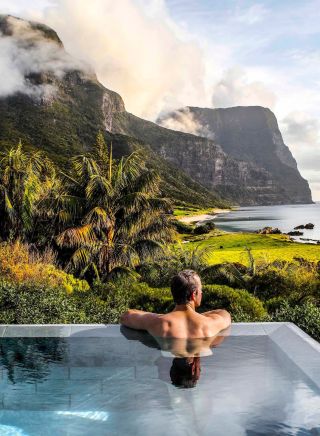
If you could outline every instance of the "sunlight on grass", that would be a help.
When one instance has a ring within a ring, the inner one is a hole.
[[[246,248],[250,248],[256,260],[260,259],[268,261],[272,261],[279,259],[290,261],[297,257],[304,258],[313,261],[320,261],[320,245],[315,245],[296,243],[287,241],[285,236],[279,235],[263,235],[244,233],[230,234],[232,233],[214,236],[210,236],[203,240],[197,239],[184,244],[185,249],[192,249],[196,245],[200,244],[203,248],[208,247],[209,254],[208,259],[208,264],[215,264],[225,262],[239,262],[247,264],[248,260],[246,250]]]

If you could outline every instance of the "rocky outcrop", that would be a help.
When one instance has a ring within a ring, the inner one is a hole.
[[[154,151],[210,190],[216,192],[236,204],[246,205],[291,203],[291,198],[285,190],[266,169],[256,163],[236,159],[226,153],[218,143],[210,139],[164,128],[156,124],[139,118],[126,112],[114,114],[112,131],[129,135],[141,139],[150,145]]]
[[[296,162],[289,149],[284,143],[275,115],[269,109],[257,106],[249,107],[236,107],[221,109],[212,109],[193,107],[185,108],[167,115],[159,121],[163,123],[169,118],[179,120],[179,114],[183,113],[188,115],[198,127],[198,132],[204,136],[214,138],[215,143],[220,145],[224,152],[236,159],[244,160],[265,169],[271,176],[273,184],[278,186],[281,193],[274,203],[311,203],[312,201],[310,189],[306,180],[302,178],[297,168]]]
[[[282,234],[281,230],[279,228],[275,228],[271,227],[267,226],[269,227],[264,227],[264,228],[257,231],[258,234]]]

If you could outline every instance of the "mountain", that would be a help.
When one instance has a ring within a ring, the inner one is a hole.
[[[211,192],[157,154],[144,141],[125,135],[111,133],[113,114],[125,112],[124,103],[120,95],[105,88],[97,79],[95,75],[87,66],[77,62],[66,53],[58,36],[53,30],[44,25],[2,15],[0,19],[0,38],[5,40],[6,44],[10,49],[8,56],[16,56],[23,68],[19,71],[21,80],[16,91],[8,95],[0,95],[0,150],[16,144],[20,139],[28,150],[42,150],[61,167],[67,167],[72,156],[90,151],[99,130],[104,132],[106,141],[112,142],[114,156],[118,158],[135,150],[141,150],[148,166],[158,171],[161,177],[161,187],[164,196],[169,196],[177,203],[181,202],[205,207],[226,206],[227,204],[217,193]],[[24,64],[26,57],[31,60],[28,64]]]
[[[270,173],[274,182],[283,188],[291,203],[312,203],[311,192],[307,181],[303,179],[298,170],[296,162],[289,149],[284,143],[275,115],[269,109],[258,106],[234,107],[222,109],[210,109],[194,107],[187,107],[168,116],[179,119],[179,114],[187,114],[202,134],[214,139],[214,142],[220,145],[224,152],[236,159],[247,161],[251,162],[263,168]]]
[[[103,131],[107,140],[112,142],[115,157],[119,157],[137,149],[141,150],[148,166],[157,170],[161,176],[163,195],[169,196],[176,202],[185,202],[203,206],[223,206],[231,202],[243,205],[258,204],[307,203],[312,200],[307,182],[300,175],[291,154],[282,141],[281,134],[277,131],[271,116],[258,116],[263,108],[257,109],[246,116],[239,115],[243,108],[230,108],[230,115],[221,116],[217,122],[210,121],[212,117],[202,121],[200,114],[210,110],[194,108],[189,109],[199,125],[204,126],[194,135],[166,128],[128,113],[121,97],[116,93],[105,88],[97,79],[93,71],[86,65],[74,59],[66,53],[59,37],[51,28],[38,23],[30,22],[9,16],[0,16],[0,38],[5,42],[1,60],[15,66],[15,74],[7,79],[11,87],[10,92],[4,93],[5,87],[0,86],[0,149],[17,143],[20,138],[28,149],[39,149],[45,151],[60,167],[68,166],[71,156],[90,151],[98,131]]]
[[[270,110],[258,107],[236,107],[227,109],[210,109],[190,108],[186,110],[176,111],[166,116],[171,120],[180,119],[181,111],[188,115],[193,126],[197,126],[199,136],[165,128],[159,125],[139,118],[124,111],[113,113],[112,131],[130,135],[146,141],[152,148],[158,154],[182,170],[210,190],[217,192],[222,196],[230,201],[243,205],[268,205],[277,204],[312,203],[311,192],[307,182],[300,175],[295,162],[288,148],[284,145],[275,117]],[[221,113],[226,116],[214,117],[212,115]],[[206,117],[200,117],[202,113],[211,115]],[[158,121],[163,122],[167,119],[163,118]]]

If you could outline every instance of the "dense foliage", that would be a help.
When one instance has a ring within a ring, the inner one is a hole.
[[[0,167],[0,237],[4,240],[12,239],[30,243],[42,248],[59,246],[60,261],[67,264],[69,271],[90,277],[106,279],[110,274],[132,268],[143,259],[152,257],[161,250],[161,243],[172,240],[172,229],[167,214],[171,203],[159,196],[159,187],[160,179],[156,173],[147,169],[141,157],[136,153],[117,161],[112,158],[112,147],[108,149],[102,134],[99,132],[93,153],[72,158],[70,172],[59,174],[53,163],[39,153],[28,153],[23,151],[21,143],[15,148],[1,154]]]
[[[112,147],[105,144],[103,136],[99,134],[92,153],[72,158],[68,171],[61,172],[50,160],[40,153],[25,152],[21,144],[0,155],[0,323],[117,323],[122,312],[130,307],[165,313],[174,307],[169,288],[172,275],[183,269],[195,269],[203,280],[203,298],[201,311],[224,308],[230,311],[234,321],[292,321],[316,339],[320,339],[320,262],[297,257],[286,260],[257,260],[251,247],[243,250],[242,261],[212,263],[213,253],[224,252],[232,237],[220,236],[212,222],[198,227],[178,223],[172,216],[172,205],[161,197],[158,174],[146,168],[139,153],[135,152],[125,159],[115,160],[112,156]],[[186,234],[191,243],[173,245],[175,229],[181,234]],[[285,241],[275,238],[273,243],[281,248]],[[266,238],[265,243],[270,244],[271,238]],[[195,243],[198,238],[202,245]]]

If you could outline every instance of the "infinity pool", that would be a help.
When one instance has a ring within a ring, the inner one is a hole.
[[[218,338],[212,346],[194,352],[197,356],[192,358],[192,347],[187,357],[180,357],[167,343],[165,347],[145,333],[138,333],[115,326],[39,327],[15,326],[3,328],[0,343],[0,435],[122,435],[271,435],[320,435],[320,408],[319,345],[291,324],[261,324],[233,325],[231,331]]]

